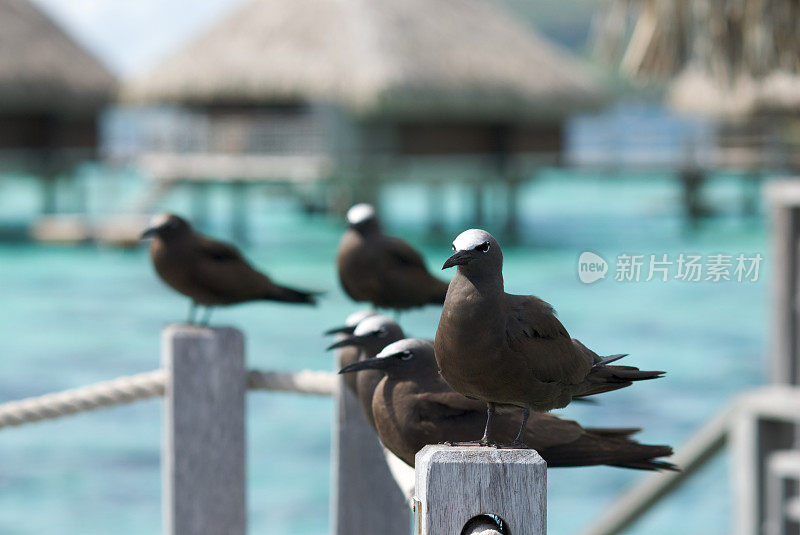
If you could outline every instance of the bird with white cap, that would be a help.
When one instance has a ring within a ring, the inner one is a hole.
[[[351,375],[377,374],[377,382],[371,389],[371,417],[382,443],[394,454],[413,467],[416,453],[428,444],[466,440],[480,432],[482,426],[483,404],[454,392],[442,379],[438,372],[432,342],[416,339],[403,339],[387,346],[373,358],[361,360],[342,369],[340,373]],[[638,429],[587,429],[574,422],[548,414],[534,413],[532,418],[534,425],[525,432],[525,441],[537,450],[547,462],[548,467],[607,465],[648,470],[675,470],[674,465],[659,458],[673,454],[669,446],[640,444],[631,437]],[[494,426],[495,436],[508,440],[516,431],[516,423],[509,414],[498,414]]]
[[[633,381],[657,378],[664,374],[659,371],[642,371],[634,367],[608,365],[626,355],[600,356],[572,338],[556,316],[551,305],[535,296],[505,293],[503,278],[503,256],[499,244],[491,234],[482,229],[471,229],[461,233],[453,242],[453,253],[445,262],[442,269],[457,266],[457,271],[449,285],[435,339],[435,357],[443,377],[454,390],[470,398],[487,402],[487,420],[484,435],[476,444],[487,445],[491,434],[492,418],[496,408],[519,407],[523,412],[521,427],[511,446],[524,447],[524,431],[531,410],[543,412],[564,407],[574,398],[606,392],[631,385]]]
[[[348,226],[341,240],[337,255],[338,274],[342,288],[351,299],[358,302],[368,302],[379,308],[402,310],[419,307],[429,304],[443,304],[448,284],[430,274],[420,253],[402,239],[385,235],[375,208],[368,204],[356,204],[347,211]]]

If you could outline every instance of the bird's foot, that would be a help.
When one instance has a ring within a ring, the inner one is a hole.
[[[496,443],[486,440],[482,439],[481,440],[456,442],[450,441],[446,441],[441,444],[451,446],[457,446],[480,447],[499,447]]]
[[[520,440],[515,440],[510,443],[502,444],[498,444],[495,446],[499,449],[530,449],[530,447]]]

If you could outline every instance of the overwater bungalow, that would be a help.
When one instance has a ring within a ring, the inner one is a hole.
[[[800,37],[796,27],[800,9],[794,0],[779,0],[766,3],[755,0],[736,2],[709,0],[698,2],[667,0],[649,0],[633,3],[623,0],[610,0],[600,16],[597,49],[607,60],[618,61],[623,74],[638,83],[663,85],[667,103],[680,112],[711,117],[719,124],[720,157],[716,163],[722,166],[750,170],[764,169],[797,171],[800,167],[798,126],[800,114]]]
[[[95,156],[98,140],[98,114],[114,96],[115,78],[99,61],[69,36],[52,20],[29,0],[0,0],[0,170],[24,171],[49,176],[69,169],[78,161]]]
[[[400,169],[417,173],[419,160],[453,163],[469,159],[471,173],[509,175],[511,156],[534,154],[553,156],[561,152],[564,117],[577,110],[595,107],[603,101],[603,85],[577,59],[493,4],[478,1],[420,0],[399,2],[373,1],[258,0],[247,3],[125,88],[124,97],[129,102],[178,104],[188,111],[185,127],[173,136],[162,136],[150,146],[149,169],[159,177],[173,179],[240,179],[312,181],[324,177],[358,176],[356,192],[344,202],[371,197],[375,178]]]

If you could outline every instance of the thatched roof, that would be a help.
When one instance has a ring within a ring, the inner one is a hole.
[[[91,55],[68,36],[49,18],[27,0],[0,0],[0,112],[12,111],[16,112],[51,111],[69,113],[90,112],[109,100],[115,85],[114,76]]]
[[[728,116],[744,115],[767,111],[800,111],[800,34],[797,30],[800,19],[800,4],[795,0],[635,0],[606,0],[612,5],[601,12],[606,14],[605,34],[598,44],[605,50],[616,50],[615,41],[626,41],[627,45],[620,63],[623,73],[635,80],[646,82],[669,82],[668,101],[681,110]],[[621,23],[619,6],[625,7],[634,24],[631,30]]]
[[[759,113],[784,113],[788,111],[800,112],[800,76],[786,71],[776,70],[765,76],[756,78],[742,74],[733,80],[724,84],[719,83],[696,67],[689,66],[680,73],[669,86],[666,100],[676,109],[697,114],[727,117],[742,117]]]
[[[524,113],[557,116],[578,107],[595,106],[602,98],[601,84],[569,53],[542,38],[485,0],[255,0],[236,11],[143,77],[130,83],[123,93],[129,100],[207,105],[214,104],[255,104],[271,102],[328,102],[343,105],[358,113],[441,114],[494,117]]]

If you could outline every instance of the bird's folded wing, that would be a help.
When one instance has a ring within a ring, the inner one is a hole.
[[[210,260],[223,261],[239,260],[244,261],[243,257],[235,246],[208,238],[204,236],[198,236],[197,243],[201,251],[206,258]]]
[[[576,349],[567,331],[557,318],[551,306],[544,301],[534,296],[527,296],[506,294],[506,338],[509,349],[524,361],[536,378],[543,382],[555,382],[574,384],[582,382],[593,360]]]
[[[526,440],[530,440],[529,446],[536,448],[546,448],[556,445],[567,444],[579,439],[586,431],[575,421],[566,419],[562,419],[550,414],[536,414],[526,429]]]
[[[190,274],[196,286],[216,295],[223,295],[234,300],[258,298],[272,286],[271,280],[265,275],[254,269],[234,246],[204,237],[198,240],[198,245],[202,253],[192,267]]]
[[[418,267],[427,271],[427,269],[423,258],[413,247],[403,240],[395,237],[385,237],[386,250],[393,259],[399,264],[408,267]]]
[[[437,422],[447,419],[454,418],[463,418],[467,416],[475,415],[481,418],[485,417],[486,409],[485,403],[467,398],[462,395],[452,391],[446,392],[427,392],[418,396],[417,400],[418,412],[421,420],[425,420]]]
[[[588,348],[581,342],[577,339],[573,338],[572,342],[574,346],[579,352],[583,354],[594,363],[601,361],[603,359],[598,354]]]

